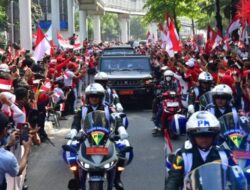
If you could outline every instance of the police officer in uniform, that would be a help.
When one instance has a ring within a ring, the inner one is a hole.
[[[183,186],[183,180],[186,174],[192,170],[202,165],[210,162],[219,161],[224,164],[229,165],[235,165],[236,163],[231,155],[230,151],[219,147],[215,145],[217,137],[220,131],[220,124],[218,120],[214,115],[207,111],[198,111],[191,115],[186,125],[188,134],[189,140],[185,142],[184,147],[178,150],[174,159],[172,167],[169,172],[169,176],[166,182],[165,189],[177,190]]]

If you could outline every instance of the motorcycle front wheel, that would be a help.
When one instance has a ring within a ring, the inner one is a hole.
[[[92,181],[90,182],[89,183],[89,190],[103,190],[103,181]]]

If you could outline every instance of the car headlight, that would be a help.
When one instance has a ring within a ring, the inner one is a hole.
[[[144,81],[145,85],[149,85],[152,84],[153,81],[150,79],[145,79]]]

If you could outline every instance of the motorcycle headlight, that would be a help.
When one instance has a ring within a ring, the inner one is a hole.
[[[90,165],[86,163],[85,163],[82,161],[80,161],[80,166],[84,169],[89,169],[90,167]]]
[[[250,174],[250,167],[249,167],[244,171],[249,174]]]
[[[90,165],[85,163],[84,166],[84,168],[89,169],[90,167]]]
[[[108,163],[104,165],[105,170],[106,169],[109,169],[113,167],[115,162],[114,161],[109,163]]]

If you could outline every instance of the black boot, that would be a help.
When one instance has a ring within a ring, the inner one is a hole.
[[[118,190],[124,190],[123,184],[121,180],[121,173],[123,172],[119,171],[116,171],[115,175],[114,184],[115,188]]]

